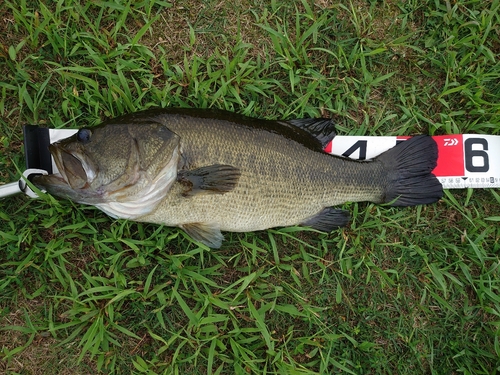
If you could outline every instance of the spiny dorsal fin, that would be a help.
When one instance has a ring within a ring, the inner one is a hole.
[[[335,126],[332,120],[327,118],[305,118],[303,119],[296,119],[285,121],[289,124],[304,130],[311,135],[321,143],[322,148],[325,148],[327,145],[333,138],[336,135]]]

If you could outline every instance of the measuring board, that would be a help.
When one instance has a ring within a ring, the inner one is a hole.
[[[500,136],[484,135],[454,134],[454,135],[432,136],[438,146],[438,157],[437,166],[433,172],[445,189],[474,188],[500,188]],[[405,136],[335,136],[324,150],[333,155],[348,157],[358,160],[364,160],[371,159],[393,147],[398,143],[410,138]]]

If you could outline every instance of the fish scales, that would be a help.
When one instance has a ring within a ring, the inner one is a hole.
[[[222,195],[199,195],[182,200],[178,198],[183,188],[177,183],[154,213],[141,218],[146,221],[161,222],[171,226],[193,222],[216,222],[221,230],[238,232],[259,230],[272,227],[295,225],[316,214],[325,207],[337,205],[349,201],[380,201],[383,192],[384,174],[380,165],[368,163],[352,162],[317,151],[312,151],[301,144],[275,133],[214,119],[175,115],[165,115],[155,119],[180,136],[182,152],[187,160],[187,168],[196,168],[217,163],[233,165],[241,170],[241,176],[234,190]]]

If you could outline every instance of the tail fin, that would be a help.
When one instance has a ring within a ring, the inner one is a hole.
[[[395,147],[377,157],[376,160],[381,161],[388,173],[388,182],[386,188],[384,202],[393,202],[392,206],[410,206],[433,203],[439,200],[443,194],[443,189],[441,184],[435,176],[431,173],[437,164],[438,150],[436,142],[430,136],[416,136],[399,144]]]

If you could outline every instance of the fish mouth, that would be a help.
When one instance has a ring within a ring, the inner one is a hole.
[[[65,183],[73,189],[83,189],[88,188],[95,177],[95,174],[89,164],[85,160],[85,158],[76,151],[67,150],[56,143],[48,146],[59,173],[56,173],[51,176]]]

